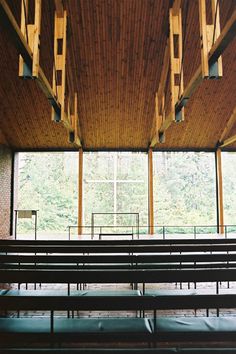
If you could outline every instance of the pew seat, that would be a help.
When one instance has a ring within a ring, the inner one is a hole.
[[[124,342],[149,342],[152,338],[152,332],[149,320],[145,318],[72,318],[54,318],[53,333],[51,331],[49,318],[32,318],[0,318],[0,336],[1,342],[15,343],[23,341],[40,342],[50,341],[61,342],[115,342],[119,341]]]
[[[174,354],[178,353],[185,354],[236,354],[236,348],[182,348],[178,347],[178,348],[131,348],[71,348],[24,348],[9,348],[1,349],[1,354]]]
[[[128,317],[122,318],[72,318],[54,317],[53,333],[51,331],[49,318],[37,318],[0,318],[0,337],[1,343],[36,342],[48,342],[52,341],[57,343],[68,342],[145,342],[210,342],[236,342],[236,318],[228,317],[159,317],[155,320],[151,318],[132,318]]]
[[[171,341],[176,342],[186,342],[219,341],[236,341],[236,318],[232,317],[162,317],[158,317],[156,320],[156,324],[154,319],[150,319],[151,326],[155,336],[155,340],[159,342]]]
[[[140,296],[142,295],[140,290],[71,290],[69,294],[69,296],[103,296],[101,297],[108,296],[119,296]],[[57,290],[59,289],[51,290],[24,290],[10,289],[1,294],[0,292],[0,295],[15,296],[54,296],[58,297],[63,296],[67,296],[68,294],[68,290]]]

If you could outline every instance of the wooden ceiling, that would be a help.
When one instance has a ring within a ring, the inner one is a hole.
[[[172,1],[164,0],[63,0],[64,7],[67,11],[69,24],[67,62],[67,83],[70,92],[78,91],[78,110],[82,144],[85,149],[148,149],[155,107],[155,96],[159,83],[168,31],[168,14]],[[33,80],[25,80],[18,77],[18,53],[11,41],[8,32],[1,28],[0,35],[1,54],[0,59],[0,71],[1,75],[0,86],[0,144],[7,144],[16,149],[42,149],[71,148],[65,129],[60,125],[51,121],[51,108],[47,100]],[[236,99],[236,39],[234,39],[223,54],[223,78],[219,80],[205,80],[188,102],[184,123],[173,124],[166,132],[166,143],[157,145],[157,149],[211,149],[215,147],[235,107]],[[187,84],[200,63],[200,49],[198,7],[198,0],[183,0],[184,72],[184,83]],[[42,17],[40,63],[50,83],[52,81],[53,59],[53,42],[54,0],[43,1]],[[236,0],[220,0],[221,25],[222,29],[236,7]],[[9,0],[8,3],[16,19],[20,23],[20,0]],[[236,130],[234,126],[228,136]]]

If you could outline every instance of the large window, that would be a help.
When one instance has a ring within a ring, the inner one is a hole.
[[[228,225],[236,225],[236,176],[235,172],[236,168],[236,153],[234,152],[222,152],[222,161],[223,183],[223,189],[224,211],[224,223]]]
[[[216,225],[215,164],[215,158],[214,153],[173,152],[153,152],[154,205],[154,225],[180,226],[187,225]],[[148,157],[146,153],[119,152],[84,152],[83,157],[83,225],[89,227],[82,230],[86,233],[91,233],[92,213],[139,213],[140,233],[148,233]],[[39,233],[54,234],[62,233],[67,234],[69,225],[78,225],[78,152],[42,153],[19,153],[18,209],[39,209],[39,220],[38,229]],[[236,163],[236,154],[223,154],[225,222],[229,224],[236,224],[235,212],[236,200],[234,191],[236,191],[236,179],[234,175],[234,167]],[[113,232],[115,226],[136,226],[136,215],[109,215],[95,215],[94,224],[111,227],[102,231]],[[19,233],[33,232],[33,225],[29,221],[19,220]],[[131,230],[127,227],[126,232]],[[122,230],[116,228],[117,232]]]
[[[155,224],[162,225],[216,225],[215,167],[214,153],[184,152],[156,152],[153,154],[154,176],[154,198]]]
[[[19,153],[19,167],[17,205],[17,209],[39,209],[38,228],[39,233],[45,233],[48,235],[51,233],[61,233],[68,234],[68,225],[77,224],[77,215],[78,205],[77,198],[78,168],[78,153],[72,152],[48,153]],[[18,229],[19,233],[28,233],[32,232],[32,222],[25,220],[19,220],[19,224]]]
[[[114,152],[112,153],[99,152],[95,153],[84,153],[84,225],[91,225],[91,214],[96,212],[109,213],[140,213],[140,225],[147,225],[148,221],[148,181],[147,158],[147,154],[137,153],[128,153]],[[96,215],[94,222],[95,225],[110,225],[118,227],[122,225],[132,225],[135,221],[135,216],[123,215]]]

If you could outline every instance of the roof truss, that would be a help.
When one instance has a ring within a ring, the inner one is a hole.
[[[235,37],[236,33],[236,11],[235,9],[230,18],[221,32],[219,36],[213,45],[208,54],[208,61],[209,67],[213,65],[219,58],[230,43]],[[187,102],[201,83],[203,78],[202,77],[202,65],[200,65],[183,91],[181,96],[175,105],[175,113],[181,112],[182,108],[186,106]],[[161,137],[172,123],[173,119],[172,113],[170,112],[164,121],[163,118],[160,125],[160,119],[158,119],[158,125],[156,117],[155,115],[155,120],[156,128],[152,136],[150,146],[153,147],[159,142],[159,137]]]
[[[22,32],[17,23],[8,5],[5,0],[0,0],[0,18],[11,35],[11,37],[23,60],[32,74],[33,60],[33,52],[30,46],[27,42],[26,35],[28,34]],[[55,112],[56,112],[57,116],[61,117],[61,113],[62,109],[61,105],[54,91],[46,77],[38,62],[36,81],[44,94],[49,101]],[[68,119],[66,112],[63,112],[64,119],[59,121],[66,129],[70,135],[74,130],[71,123]],[[77,136],[72,143],[76,146],[81,146],[80,140]],[[37,4],[38,0],[36,0]]]

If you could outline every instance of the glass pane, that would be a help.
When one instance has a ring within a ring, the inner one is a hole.
[[[214,153],[176,152],[156,152],[153,154],[154,168],[154,208],[155,224],[162,225],[184,226],[191,225],[216,225],[216,208],[215,185],[215,170]],[[171,228],[168,228],[168,232],[171,232]],[[177,232],[174,228],[172,232]]]
[[[85,153],[83,154],[84,158],[84,172],[83,170],[84,175],[83,177],[85,181],[94,180],[113,180],[114,174],[114,157],[112,153],[104,152],[92,152],[90,153]]]
[[[92,224],[91,217],[92,219],[92,213],[106,213],[113,212],[114,208],[113,187],[113,183],[108,182],[107,184],[103,182],[99,183],[87,182],[85,179],[84,184],[84,220],[83,224],[86,226],[91,226]],[[113,216],[107,215],[96,215],[94,218],[94,225],[99,226],[104,226],[113,225]]]
[[[235,172],[236,166],[236,152],[222,152],[222,164],[223,182],[223,186],[224,208],[224,223],[227,225],[236,225],[236,212],[235,214],[236,206],[236,176]],[[234,231],[235,233],[235,228],[230,227],[232,228],[228,228],[228,231]]]
[[[84,225],[91,225],[91,214],[95,212],[124,213],[140,213],[140,224],[147,225],[148,217],[148,187],[147,154],[109,152],[111,153],[84,153]],[[130,227],[137,225],[136,215],[95,215],[95,219],[94,223],[97,225],[113,225],[113,231],[119,233],[126,232],[130,232]],[[127,230],[121,227],[129,225]]]
[[[17,209],[38,209],[38,228],[39,234],[60,234],[68,235],[68,226],[77,224],[78,202],[78,196],[77,192],[78,188],[78,153],[73,152],[47,153],[36,153],[19,153],[19,163],[18,198]],[[26,220],[19,220],[18,233],[33,233],[33,223]]]

